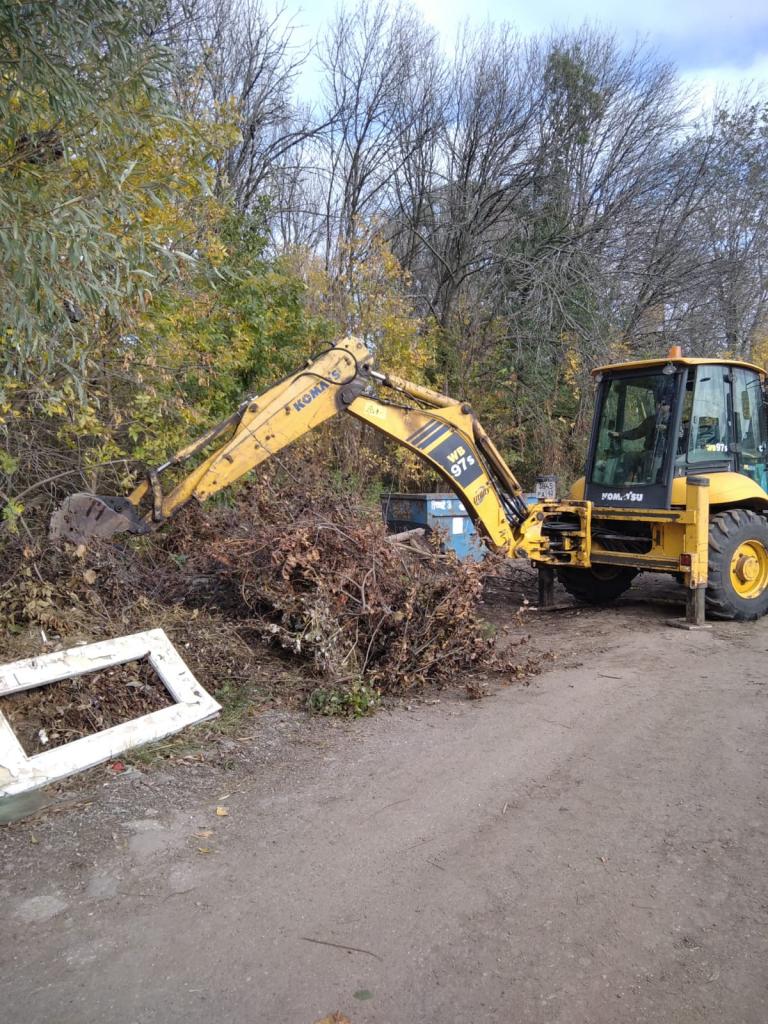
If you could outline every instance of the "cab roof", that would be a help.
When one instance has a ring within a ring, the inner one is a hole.
[[[755,364],[739,360],[696,358],[685,358],[681,356],[670,355],[664,358],[609,364],[595,368],[592,372],[593,376],[600,373],[632,370],[646,368],[662,367],[670,363],[683,366],[714,365],[719,365],[743,368],[758,372],[762,375],[766,376],[766,369]]]

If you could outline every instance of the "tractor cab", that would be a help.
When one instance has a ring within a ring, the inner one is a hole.
[[[672,348],[667,358],[606,366],[595,371],[597,390],[595,413],[584,477],[573,484],[568,502],[543,509],[542,535],[549,544],[548,560],[559,560],[558,577],[567,590],[580,601],[598,604],[617,599],[640,571],[671,573],[687,586],[689,623],[702,624],[705,606],[716,617],[749,620],[768,614],[768,427],[765,371],[750,363],[720,359],[683,358],[679,348]]]
[[[682,486],[686,477],[731,472],[748,477],[764,492],[768,491],[768,432],[763,369],[741,362],[682,358],[679,349],[671,349],[669,358],[604,367],[594,372],[599,386],[592,434],[587,460],[583,497],[602,507],[669,509],[676,501],[675,480]]]

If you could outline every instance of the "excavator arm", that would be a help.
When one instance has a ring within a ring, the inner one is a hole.
[[[533,541],[538,525],[526,506],[520,485],[468,405],[414,383],[374,370],[369,349],[359,339],[349,336],[307,362],[304,366],[263,393],[244,402],[236,412],[151,472],[126,499],[78,493],[69,497],[51,519],[51,536],[78,544],[96,536],[109,538],[119,532],[146,533],[159,527],[192,498],[202,501],[222,490],[302,436],[336,415],[346,413],[364,422],[420,456],[455,490],[489,547],[512,555],[517,553],[527,535]],[[162,489],[163,476],[218,442],[218,446],[166,492]]]

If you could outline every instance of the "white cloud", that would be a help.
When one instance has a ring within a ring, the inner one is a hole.
[[[547,33],[552,30],[576,28],[586,22],[616,35],[621,42],[629,44],[638,36],[656,50],[660,58],[672,61],[680,70],[682,81],[698,92],[698,103],[704,108],[719,91],[731,92],[754,80],[768,86],[768,7],[756,0],[645,0],[641,3],[618,3],[614,0],[437,0],[412,0],[427,22],[439,31],[444,49],[450,53],[459,24],[468,19],[476,26],[487,21],[507,21],[525,34]],[[306,0],[296,9],[295,24],[302,27],[298,37],[311,43],[332,20],[339,1],[352,6],[357,0]],[[315,71],[308,69],[304,77],[314,79]],[[393,8],[399,0],[388,0]]]
[[[539,0],[535,3],[518,0],[414,0],[427,21],[441,32],[444,43],[450,43],[457,25],[468,17],[476,24],[486,20],[510,22],[526,34],[546,33],[552,29],[573,29],[586,22],[613,33],[627,44],[639,37],[658,49],[661,56],[674,61],[682,68],[703,68],[708,71],[721,65],[746,67],[755,61],[760,53],[768,53],[768,9],[753,0],[675,0],[645,0],[640,4],[618,4],[613,0]]]
[[[538,0],[535,4],[525,0],[445,0],[416,0],[416,5],[432,23],[437,26],[469,16],[475,19],[505,20],[518,25],[526,31],[545,31],[551,26],[574,26],[588,20],[615,27],[620,33],[653,33],[662,36],[684,37],[690,34],[768,31],[768,16],[762,4],[753,0],[730,0],[727,4],[719,0],[646,0],[641,4],[619,4],[614,0]]]
[[[734,95],[742,89],[754,87],[768,92],[768,54],[761,54],[747,68],[723,67],[705,68],[681,72],[680,77],[684,85],[693,90],[696,98],[696,104],[702,108],[708,107],[717,96]]]

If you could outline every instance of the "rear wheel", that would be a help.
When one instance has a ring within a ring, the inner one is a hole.
[[[753,620],[768,613],[768,523],[763,515],[744,509],[734,509],[718,513],[711,518],[709,534],[709,559],[708,582],[706,597],[708,613],[719,618],[742,620]]]
[[[630,587],[638,571],[630,568],[609,566],[594,566],[588,569],[563,568],[557,569],[558,579],[571,596],[581,602],[595,605],[608,604],[614,601]]]

